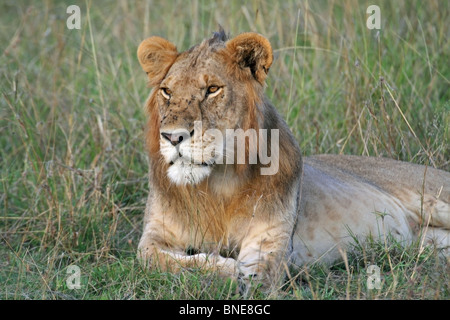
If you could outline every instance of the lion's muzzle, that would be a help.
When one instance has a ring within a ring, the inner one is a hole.
[[[175,132],[161,132],[161,136],[165,139],[169,141],[173,146],[176,146],[184,140],[185,140],[194,135],[194,130],[193,130],[189,133],[185,130],[179,130],[176,133],[177,129]]]
[[[160,143],[160,151],[166,162],[170,165],[167,172],[168,176],[172,182],[178,185],[195,184],[199,183],[211,174],[213,166],[216,162],[216,156],[222,152],[216,152],[216,148],[222,148],[222,146],[217,146],[214,140],[208,139],[207,135],[202,136],[202,130],[188,130],[183,128],[171,129],[165,128],[160,131],[161,136]]]

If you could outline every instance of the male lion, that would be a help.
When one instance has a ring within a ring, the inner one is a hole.
[[[149,193],[142,237],[139,244],[139,257],[147,262],[172,271],[194,267],[208,268],[228,277],[237,277],[244,285],[251,280],[260,282],[267,288],[278,284],[289,263],[298,266],[317,261],[328,263],[335,261],[354,238],[390,236],[407,244],[418,238],[424,243],[432,243],[447,253],[450,247],[450,173],[432,168],[383,158],[355,156],[322,155],[302,158],[299,147],[288,127],[275,108],[264,95],[265,79],[273,60],[271,45],[266,38],[256,33],[243,33],[229,40],[222,29],[212,37],[180,54],[170,41],[155,36],[144,40],[138,48],[138,59],[153,89],[146,103],[149,118],[146,139],[150,160]],[[266,146],[266,154],[271,153],[276,172],[262,174],[270,165],[262,162],[261,146]],[[248,139],[232,144],[240,135],[227,136],[228,129],[242,129]],[[233,152],[239,149],[244,150],[246,162],[240,164]],[[265,135],[247,134],[253,130],[257,133],[266,128]],[[280,145],[268,143],[276,135]],[[225,142],[210,132],[227,137]]]

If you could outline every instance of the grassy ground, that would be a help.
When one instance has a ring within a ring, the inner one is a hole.
[[[236,285],[200,271],[189,271],[176,275],[142,270],[135,259],[136,247],[140,236],[147,188],[146,180],[147,160],[143,142],[144,111],[143,104],[147,96],[146,80],[138,64],[135,52],[140,41],[151,35],[165,36],[183,50],[209,36],[220,24],[233,35],[246,31],[257,31],[270,38],[276,57],[268,81],[267,94],[285,117],[305,154],[336,153],[386,156],[449,170],[450,71],[449,58],[450,13],[448,1],[375,1],[381,7],[381,31],[366,28],[366,7],[373,2],[358,1],[226,1],[215,4],[209,1],[150,1],[146,2],[104,1],[81,2],[81,30],[68,30],[66,7],[75,1],[48,1],[36,2],[3,0],[0,7],[0,299],[174,299],[237,299]],[[330,268],[316,266],[303,270],[269,298],[286,299],[450,299],[450,267],[429,250],[422,251],[417,244],[404,249],[397,244],[371,243],[363,246],[357,245],[346,261]],[[367,289],[367,265],[380,266],[382,289]],[[70,289],[66,282],[68,265],[78,265],[81,271],[81,289]],[[268,298],[256,290],[250,298]]]

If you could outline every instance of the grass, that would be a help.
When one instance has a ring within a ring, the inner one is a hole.
[[[449,60],[450,11],[448,1],[381,1],[381,30],[368,30],[366,9],[371,3],[364,1],[252,1],[244,3],[237,1],[212,3],[208,1],[115,2],[81,1],[81,30],[68,30],[66,8],[73,2],[57,1],[33,2],[4,0],[0,7],[0,299],[239,299],[235,284],[195,269],[176,274],[142,270],[134,257],[140,236],[147,191],[147,158],[143,142],[144,114],[143,105],[148,93],[145,77],[137,62],[136,50],[141,40],[151,35],[165,36],[183,50],[209,36],[220,24],[233,35],[246,31],[259,31],[271,40],[276,58],[269,75],[266,93],[285,117],[305,154],[334,153],[386,156],[449,170],[450,71]],[[450,299],[450,268],[430,250],[421,251],[417,244],[404,248],[397,243],[369,242],[365,245],[356,244],[345,261],[330,268],[315,266],[303,269],[270,297],[256,290],[249,298],[309,299]],[[367,289],[367,267],[373,264],[380,267],[382,289]],[[69,264],[81,267],[81,289],[71,290],[66,283]]]

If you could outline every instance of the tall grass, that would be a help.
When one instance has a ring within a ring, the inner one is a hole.
[[[29,2],[4,0],[0,7],[0,299],[68,299],[75,298],[228,299],[237,298],[236,285],[200,271],[188,271],[177,275],[142,270],[134,257],[141,232],[147,187],[147,160],[143,136],[145,120],[143,105],[149,91],[135,55],[139,42],[151,35],[160,35],[175,43],[182,51],[208,37],[221,25],[233,35],[246,31],[260,32],[271,40],[276,58],[269,75],[266,93],[285,117],[305,154],[334,153],[386,156],[449,170],[450,71],[449,60],[450,11],[448,1],[380,1],[382,27],[379,31],[366,29],[366,9],[371,3],[364,1],[220,1],[216,3],[208,1],[89,1],[76,3],[81,7],[81,30],[66,29],[68,1]],[[448,299],[450,295],[449,267],[431,251],[419,252],[415,245],[405,249],[394,243],[387,249],[384,244],[370,243],[364,246],[357,246],[343,263],[328,269],[319,266],[304,269],[270,297],[284,299],[403,298],[431,298]],[[370,263],[380,266],[383,279],[382,290],[368,290],[366,268]],[[81,267],[81,289],[71,290],[67,285],[67,267],[72,264]],[[251,298],[267,298],[257,290]]]

